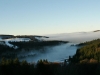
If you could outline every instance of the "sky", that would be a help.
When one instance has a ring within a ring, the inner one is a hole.
[[[5,34],[22,35],[39,35],[64,33],[79,32],[88,31],[99,30],[100,28],[100,0],[0,0],[0,34]]]

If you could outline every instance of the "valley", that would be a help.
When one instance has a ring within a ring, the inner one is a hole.
[[[76,52],[76,50],[82,45],[78,46],[77,45],[77,44],[87,42],[85,41],[90,41],[96,39],[98,39],[100,34],[99,30],[98,32],[87,32],[83,33],[85,32],[66,33],[49,35],[41,36],[27,35],[13,36],[15,35],[10,36],[12,35],[7,36],[9,35],[0,35],[3,37],[0,37],[1,38],[0,42],[1,48],[0,55],[1,53],[0,58],[4,57],[9,59],[10,58],[19,58],[20,61],[26,60],[28,62],[36,62],[41,59],[48,59],[49,61],[56,62],[63,62],[64,60],[69,58],[69,56],[73,56]],[[5,47],[7,48],[4,48]]]

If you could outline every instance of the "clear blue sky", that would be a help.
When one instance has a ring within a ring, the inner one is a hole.
[[[35,34],[40,35],[47,34],[64,33],[77,32],[86,31],[90,31],[100,29],[100,0],[0,0],[0,34],[10,34],[19,35],[23,34],[23,35],[27,34],[32,35],[30,34],[37,35]]]

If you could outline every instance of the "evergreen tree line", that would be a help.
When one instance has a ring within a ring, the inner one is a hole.
[[[14,49],[13,47],[10,47],[6,45],[0,45],[0,59],[1,57],[10,58],[16,58],[17,56],[17,52],[20,52],[22,50],[28,51],[31,50],[35,50],[33,49],[38,50],[47,46],[53,46],[58,45],[62,43],[67,43],[67,40],[66,42],[62,41],[40,41],[42,42],[35,41],[37,42],[31,41],[27,42],[23,41],[25,42],[21,41],[19,42],[8,42],[10,43],[14,45],[14,46],[18,46],[18,49]]]
[[[100,64],[98,63],[99,64],[95,63],[93,64],[87,63],[81,64],[83,63],[74,64],[76,63],[69,63],[69,64],[65,62],[64,63],[52,62],[48,62],[48,60],[40,60],[36,63],[31,63],[31,64],[24,60],[20,62],[17,58],[13,60],[12,59],[8,59],[2,58],[1,62],[0,63],[0,75],[100,75]]]
[[[98,40],[94,40],[89,42],[82,43],[84,44],[84,46],[78,49],[77,49],[76,53],[73,57],[69,59],[70,62],[79,63],[100,63],[100,39],[96,39]]]
[[[39,42],[41,41],[37,42],[39,41],[35,42],[34,41],[24,42],[10,42],[8,43],[15,45],[13,46],[18,46],[20,50],[22,49],[35,48],[39,48],[47,46],[53,46],[58,45],[62,43],[68,43],[68,41],[57,41],[53,40],[55,41],[43,41]]]

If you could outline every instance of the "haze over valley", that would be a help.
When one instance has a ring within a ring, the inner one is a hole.
[[[93,40],[98,39],[100,38],[99,35],[100,37],[100,31],[95,32],[93,31],[89,32],[78,32],[70,33],[54,34],[42,36],[30,35],[22,35],[18,36],[10,35],[0,35],[1,36],[0,41],[0,45],[8,46],[9,48],[13,48],[13,51],[6,50],[6,52],[2,52],[2,55],[1,53],[0,58],[2,57],[6,57],[10,58],[14,57],[14,58],[16,57],[20,59],[20,61],[25,60],[27,60],[27,62],[36,62],[41,59],[48,59],[49,61],[56,62],[63,62],[64,60],[69,58],[69,56],[73,56],[76,52],[76,50],[80,47],[76,46],[76,45],[80,43],[84,43],[84,42]],[[31,47],[30,45],[31,43]]]
[[[100,0],[0,0],[0,75],[100,75]]]

